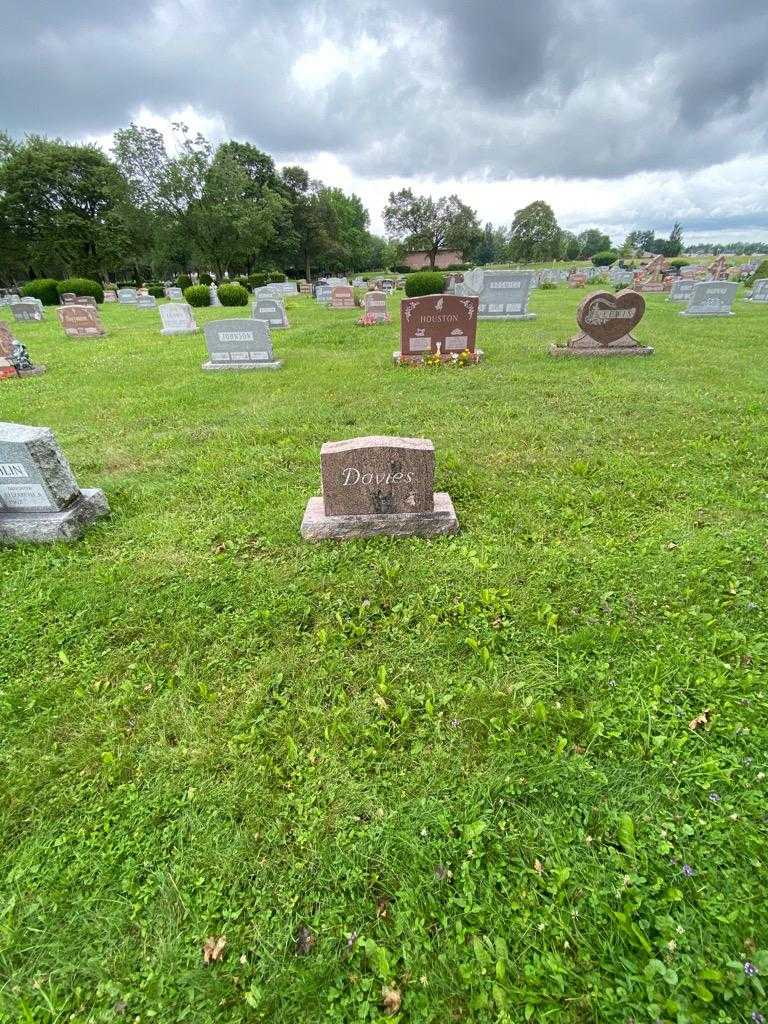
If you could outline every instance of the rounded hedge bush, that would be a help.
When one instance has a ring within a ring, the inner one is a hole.
[[[753,286],[755,281],[764,278],[768,278],[768,260],[764,260],[757,269],[756,272],[747,279],[747,284],[751,287]]]
[[[211,296],[208,286],[204,285],[191,285],[184,289],[183,293],[186,302],[193,307],[206,307],[210,305],[211,301]]]
[[[592,264],[595,266],[609,266],[617,260],[619,255],[615,250],[606,250],[594,254],[591,258]]]
[[[672,269],[676,269],[678,270],[690,264],[690,260],[686,258],[675,258],[669,260],[669,267]]]
[[[275,271],[268,274],[267,276],[268,280],[267,283],[282,283],[286,281],[286,275],[283,273]]]
[[[218,296],[222,306],[227,306],[231,307],[238,306],[247,306],[249,298],[249,294],[248,290],[238,283],[230,283],[228,284],[222,284],[218,289]]]
[[[267,284],[267,274],[258,272],[250,275],[249,274],[248,281],[250,288],[261,287]]]
[[[405,289],[407,297],[411,297],[434,294],[438,294],[444,291],[446,278],[443,273],[436,271],[419,271],[408,276],[406,280]]]
[[[186,289],[192,286],[192,280],[190,276],[186,274],[182,274],[177,277],[175,285],[183,289]]]
[[[214,283],[214,279],[210,274],[206,273],[200,273],[198,276],[198,283],[207,285],[209,286]]]
[[[149,286],[147,290],[149,294],[157,299],[163,298],[165,294],[165,289],[161,286]]]
[[[103,289],[100,283],[91,279],[73,277],[59,282],[57,286],[59,296],[69,292],[79,296],[92,296],[98,304],[103,303],[104,295]]]
[[[27,283],[21,290],[22,297],[30,297],[39,299],[45,306],[55,306],[59,305],[59,297],[58,284],[56,280],[41,278]]]

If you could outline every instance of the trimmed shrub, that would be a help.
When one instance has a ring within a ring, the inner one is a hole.
[[[92,296],[98,304],[103,303],[104,295],[103,289],[100,283],[91,279],[81,278],[70,278],[58,283],[58,292],[60,296],[66,293],[73,293],[79,296]]]
[[[164,288],[161,286],[156,286],[148,286],[148,294],[158,299],[163,298],[165,294]]]
[[[248,278],[248,284],[250,288],[262,287],[267,284],[267,274],[263,273],[253,273]]]
[[[403,264],[397,264],[391,268],[393,272],[401,275],[405,274],[409,274],[413,272],[413,268],[409,265]]]
[[[537,286],[542,290],[555,290],[557,287],[556,283],[551,281],[544,281]]]
[[[214,283],[214,279],[210,274],[206,273],[200,273],[198,276],[198,280],[199,284],[204,284],[209,286]]]
[[[176,285],[184,290],[192,286],[192,280],[190,276],[186,274],[180,274],[176,280]]]
[[[443,293],[445,286],[445,276],[442,272],[434,271],[420,271],[410,275],[406,280],[405,288],[406,296],[411,297]]]
[[[592,264],[595,266],[608,266],[615,262],[618,259],[619,255],[615,250],[606,250],[594,254],[591,258]]]
[[[267,275],[267,283],[282,283],[286,281],[286,274],[279,272],[272,272]]]
[[[668,260],[670,268],[678,270],[681,268],[689,265],[691,261],[686,258],[676,258]]]
[[[768,260],[764,260],[757,269],[755,273],[748,278],[746,282],[748,286],[752,287],[755,281],[762,278],[768,278]]]
[[[185,300],[190,306],[199,308],[209,306],[211,302],[211,297],[209,287],[205,285],[193,285],[186,288],[183,293]]]
[[[249,297],[249,291],[238,283],[221,284],[217,290],[219,299],[222,305],[231,307],[240,306],[247,306]]]
[[[462,271],[470,269],[471,264],[464,262],[460,263],[456,263],[448,265],[444,270],[451,271]]]
[[[30,297],[39,299],[45,306],[57,306],[59,303],[59,294],[57,281],[53,279],[49,279],[41,278],[27,283],[21,290],[22,297]]]

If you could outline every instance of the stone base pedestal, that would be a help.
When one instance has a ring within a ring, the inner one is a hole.
[[[408,356],[403,356],[398,350],[393,353],[393,363],[397,365],[419,365],[423,364],[425,356],[430,356],[432,353],[416,354]],[[475,366],[484,358],[484,351],[480,349],[476,349],[471,355],[469,362]],[[449,354],[441,354],[441,363],[448,363],[452,362],[452,356]]]
[[[550,355],[557,357],[602,357],[625,356],[651,356],[654,352],[654,348],[640,345],[634,337],[630,334],[607,344],[600,344],[588,335],[583,333],[571,339],[566,345],[560,346],[552,343],[549,350]]]
[[[64,511],[44,512],[24,512],[0,511],[0,545],[12,545],[29,542],[36,543],[52,543],[58,541],[68,541],[78,539],[92,522],[109,514],[108,502],[103,492],[99,489],[85,489],[81,491],[80,498]]]
[[[478,321],[489,322],[498,321],[502,322],[509,321],[531,321],[536,319],[538,315],[531,313],[525,314],[486,315],[482,314],[478,315]]]
[[[165,328],[160,331],[161,336],[182,335],[187,335],[196,334],[198,330],[197,328],[181,329],[171,329]]]
[[[304,539],[311,541],[361,539],[379,536],[405,537],[414,536],[426,538],[457,533],[460,527],[450,496],[444,492],[435,492],[434,497],[434,508],[433,512],[381,514],[351,516],[325,516],[323,496],[317,496],[309,499],[301,526],[301,534]]]
[[[730,317],[736,314],[732,311],[704,312],[695,312],[681,311],[679,315],[692,318],[699,318],[706,317],[710,318],[715,317]]]
[[[281,368],[283,364],[283,360],[274,360],[276,361],[262,362],[232,363],[223,364],[208,362],[203,363],[201,369],[206,372],[235,371],[274,370]]]

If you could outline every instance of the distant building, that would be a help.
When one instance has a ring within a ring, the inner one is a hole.
[[[444,269],[452,265],[462,263],[462,254],[456,250],[442,249],[437,252],[434,266],[438,269]],[[428,251],[415,251],[407,254],[404,258],[404,264],[415,270],[418,270],[431,267],[429,255]]]

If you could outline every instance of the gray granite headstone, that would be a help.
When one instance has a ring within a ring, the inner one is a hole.
[[[318,284],[315,289],[315,298],[318,303],[329,303],[331,299],[331,286],[327,284]]]
[[[271,329],[284,329],[289,327],[288,321],[284,307],[281,300],[268,297],[261,296],[254,301],[252,305],[252,315],[253,319],[266,321],[269,325]]]
[[[11,423],[0,423],[0,542],[8,544],[76,539],[93,520],[109,514],[108,504],[102,490],[80,490],[68,463],[50,429]]]
[[[118,302],[121,304],[129,304],[136,305],[138,298],[138,291],[134,288],[130,287],[128,288],[124,288],[118,289],[117,294]]]
[[[222,305],[218,295],[217,289],[215,285],[209,285],[210,301],[210,305],[213,307],[218,307]]]
[[[138,295],[136,304],[138,309],[146,310],[149,309],[154,309],[158,308],[158,304],[156,298],[150,294],[145,295],[141,294]]]
[[[62,293],[60,296],[60,301],[61,305],[74,305],[78,304],[78,296],[74,293],[69,292],[67,293]]]
[[[16,322],[40,322],[43,318],[42,310],[32,303],[20,302],[11,304],[10,307],[11,312]]]
[[[321,451],[322,496],[311,498],[305,511],[301,529],[302,536],[309,540],[365,538],[375,536],[433,536],[458,532],[458,522],[449,494],[434,491],[435,454],[432,442],[427,439],[373,436],[323,444]]]
[[[533,273],[526,271],[514,271],[492,270],[483,272],[480,295],[479,320],[534,320],[536,315],[528,312],[528,300],[533,284]]]
[[[186,302],[169,302],[158,307],[163,327],[160,334],[167,335],[193,333],[197,331],[197,325],[192,313],[191,307]]]
[[[768,303],[768,278],[762,278],[756,280],[753,285],[750,297],[750,302],[761,303]]]
[[[386,294],[382,291],[369,291],[363,297],[363,304],[365,315],[369,317],[373,317],[377,323],[384,323],[389,321],[389,317],[387,307],[387,299]]]
[[[689,301],[695,285],[695,281],[677,278],[673,283],[668,299],[669,302],[686,303]]]
[[[735,282],[719,281],[696,282],[690,297],[687,309],[681,312],[681,316],[715,316],[722,317],[734,315],[731,308],[738,286]]]
[[[180,287],[174,286],[169,286],[165,288],[165,296],[171,300],[183,302],[184,300],[183,291]]]
[[[44,312],[44,307],[42,302],[39,298],[33,297],[22,297],[20,301],[22,304],[26,304],[34,306],[39,310],[42,315]]]
[[[282,361],[275,359],[268,324],[262,320],[238,318],[208,322],[204,327],[204,331],[209,358],[202,368],[207,371],[278,369],[282,366]]]

